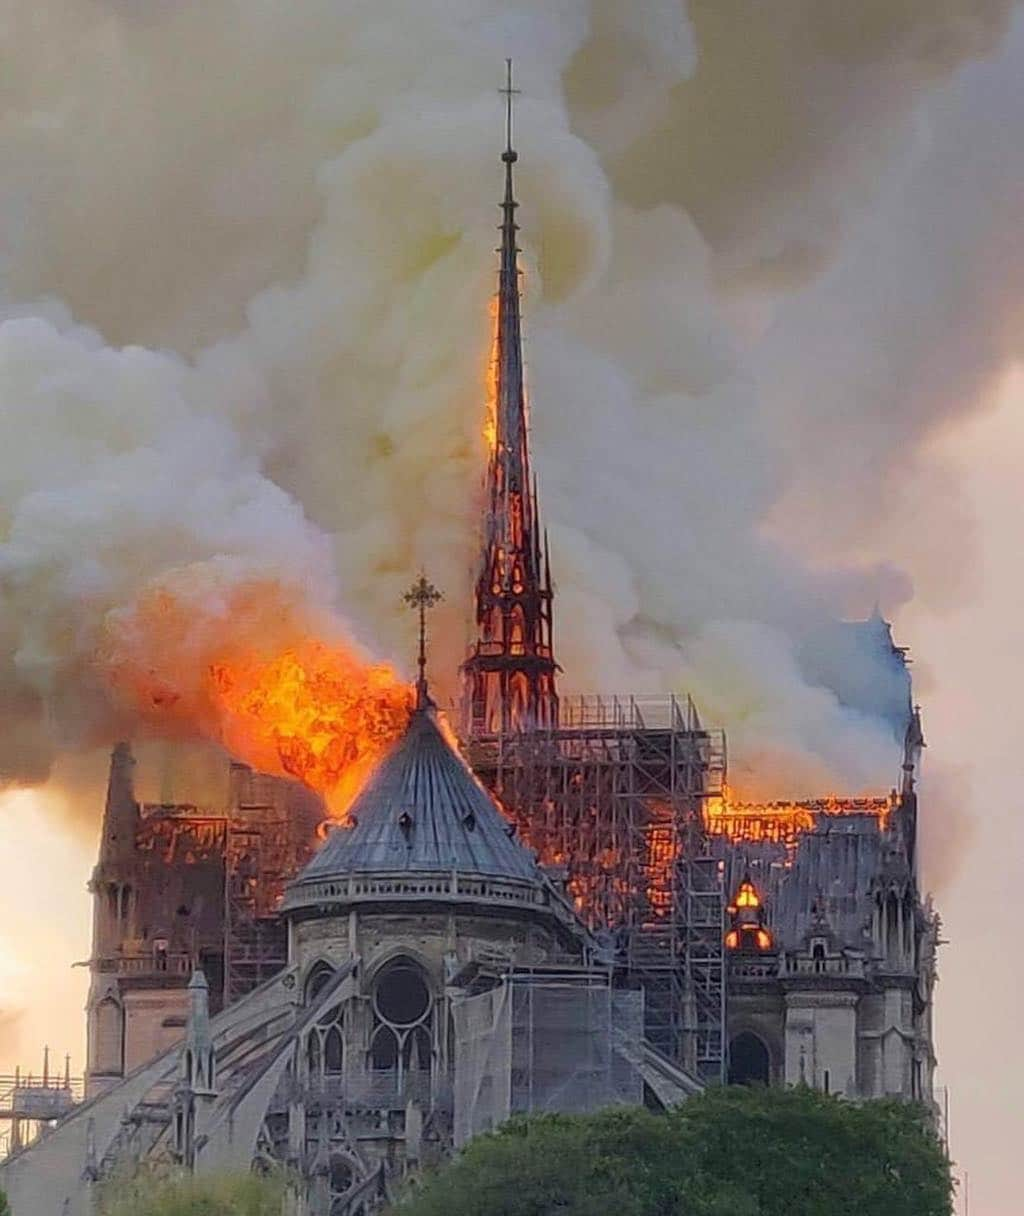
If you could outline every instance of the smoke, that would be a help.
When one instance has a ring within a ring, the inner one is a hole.
[[[517,131],[529,370],[536,452],[558,583],[556,641],[568,688],[693,692],[707,720],[725,725],[744,792],[798,795],[887,785],[896,771],[893,727],[807,663],[805,641],[837,614],[903,603],[912,587],[876,539],[893,506],[894,438],[905,459],[948,413],[948,378],[922,378],[909,409],[904,386],[931,358],[914,319],[940,344],[986,296],[988,237],[962,222],[971,200],[1006,181],[1005,167],[979,156],[975,190],[942,210],[958,270],[976,289],[936,308],[941,283],[921,271],[942,252],[925,233],[857,285],[866,300],[887,274],[899,279],[899,321],[884,336],[902,361],[867,350],[876,318],[813,304],[820,292],[841,291],[846,257],[880,216],[903,235],[947,181],[928,147],[930,118],[974,131],[973,102],[951,98],[947,81],[1000,44],[1014,7],[1009,0],[893,0],[856,6],[812,0],[613,3],[609,0],[280,2],[3,0],[0,11],[13,47],[0,112],[3,320],[0,353],[0,774],[12,781],[41,781],[58,754],[136,728],[184,731],[124,693],[114,639],[159,671],[162,703],[181,704],[203,680],[192,656],[209,653],[209,631],[273,641],[282,620],[353,638],[392,663],[408,660],[412,629],[400,595],[422,565],[445,591],[431,664],[444,695],[461,656],[473,559],[499,171],[497,73],[506,54],[519,61]],[[195,608],[189,632],[126,629],[167,585]],[[268,601],[239,620],[224,608],[254,584],[274,586]],[[964,387],[980,384],[1004,347],[976,345]],[[860,374],[836,384],[832,354],[838,341]],[[878,506],[859,528],[856,505]]]

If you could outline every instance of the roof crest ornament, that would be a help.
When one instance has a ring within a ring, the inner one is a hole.
[[[404,596],[405,604],[419,612],[419,631],[418,676],[416,687],[416,710],[423,710],[432,704],[429,695],[426,674],[426,613],[435,607],[445,597],[426,577],[422,570],[419,579]]]

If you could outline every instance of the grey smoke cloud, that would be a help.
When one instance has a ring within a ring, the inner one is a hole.
[[[449,592],[433,664],[453,672],[465,641],[463,611],[473,557],[497,194],[498,66],[508,53],[521,63],[518,126],[530,386],[544,509],[556,544],[561,660],[577,688],[688,690],[729,733],[745,786],[770,795],[889,783],[894,744],[887,724],[844,706],[800,666],[800,639],[836,611],[909,595],[907,577],[856,545],[857,527],[817,456],[836,444],[862,465],[849,498],[878,495],[892,465],[871,449],[893,426],[885,407],[829,394],[827,370],[800,347],[798,310],[785,311],[779,290],[841,272],[844,247],[919,137],[916,125],[951,71],[999,45],[1011,3],[867,4],[853,24],[844,5],[736,3],[497,2],[180,4],[5,0],[0,10],[17,48],[0,111],[4,315],[0,343],[0,711],[16,728],[0,742],[0,771],[13,780],[38,780],[61,749],[99,740],[124,724],[96,665],[102,640],[155,585],[187,586],[198,616],[215,621],[235,582],[267,574],[387,657],[405,657],[410,634],[399,593],[423,563]],[[925,388],[909,417],[883,363],[869,373],[890,391],[903,445],[912,451],[946,407]],[[802,514],[849,525],[832,548],[812,527],[777,540],[768,532],[796,500]],[[754,299],[772,318],[760,349],[733,322],[738,300]],[[908,248],[903,316],[927,313]],[[787,382],[778,352],[800,350],[798,385]],[[922,350],[889,334],[912,369]],[[969,242],[960,262],[975,269],[978,246]]]

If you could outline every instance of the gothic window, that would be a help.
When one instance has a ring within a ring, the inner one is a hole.
[[[513,610],[510,616],[510,632],[509,636],[510,652],[517,655],[523,654],[525,649],[525,627],[522,609],[517,606]]]
[[[886,920],[889,963],[896,964],[900,962],[902,951],[902,933],[901,906],[898,896],[891,892],[886,901]]]
[[[529,685],[526,677],[519,673],[515,673],[510,683],[510,698],[511,718],[512,722],[521,722],[526,715],[529,702]]]
[[[305,990],[305,1004],[312,1004],[324,989],[334,974],[333,970],[326,962],[319,962],[312,969],[306,981]]]
[[[336,1078],[343,1075],[345,1062],[344,1034],[345,1030],[345,1011],[342,1004],[338,1004],[319,1016],[315,1025],[309,1029],[306,1040],[306,1060],[310,1082],[314,1087],[328,1078]],[[310,995],[311,988],[321,991],[333,974],[331,968],[322,963],[309,977],[306,988],[307,1000],[316,999]]]
[[[397,1072],[400,1085],[409,1073],[430,1074],[433,1051],[433,1003],[431,993],[422,970],[409,960],[399,959],[387,966],[378,977],[373,994],[374,1030],[370,1048],[370,1063],[373,1070]]]
[[[770,1059],[767,1047],[758,1036],[750,1032],[743,1032],[731,1041],[729,1049],[728,1083],[735,1085],[743,1085],[770,1084]]]
[[[371,1065],[374,1070],[383,1071],[396,1070],[398,1063],[398,1039],[394,1030],[387,1026],[379,1026],[374,1034],[371,1046]]]
[[[326,1074],[337,1075],[343,1073],[343,1041],[339,1027],[335,1025],[328,1030],[324,1040],[324,1070]]]
[[[817,941],[813,944],[812,951],[812,956],[815,972],[821,973],[825,971],[826,967],[826,957],[824,943]]]
[[[408,1034],[403,1045],[402,1054],[403,1067],[405,1071],[428,1072],[430,1068],[431,1054],[431,1046],[429,1036],[423,1026],[417,1026]]]
[[[313,1078],[321,1076],[321,1042],[319,1032],[314,1028],[309,1034],[307,1042],[307,1058],[310,1076]]]

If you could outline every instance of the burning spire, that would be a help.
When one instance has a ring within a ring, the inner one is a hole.
[[[557,724],[558,708],[555,680],[557,669],[552,650],[552,592],[546,535],[542,543],[535,480],[531,479],[527,412],[524,386],[516,212],[513,171],[518,155],[513,146],[513,100],[512,65],[509,59],[506,89],[506,146],[502,156],[505,174],[496,335],[494,350],[494,402],[486,485],[486,512],[483,550],[476,591],[477,640],[464,666],[469,730],[472,735],[503,733]]]

